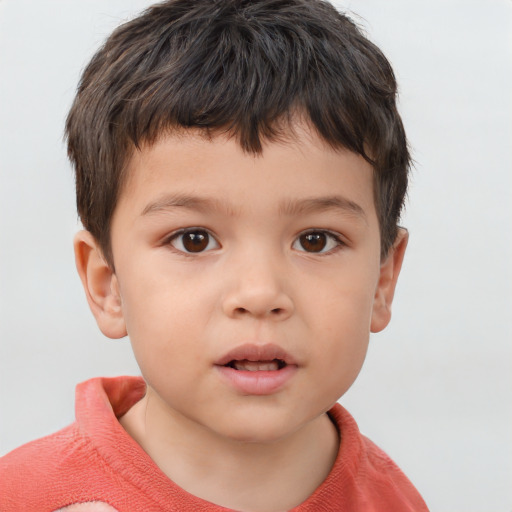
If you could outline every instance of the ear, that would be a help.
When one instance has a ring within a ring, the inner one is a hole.
[[[391,307],[398,278],[402,264],[409,237],[406,229],[399,228],[397,236],[395,241],[384,260],[381,264],[379,280],[375,295],[371,321],[371,332],[375,333],[383,330],[389,324],[391,317]]]
[[[82,282],[88,303],[100,329],[107,337],[117,339],[127,335],[117,277],[112,269],[105,260],[102,251],[93,235],[87,231],[80,231],[75,235],[74,242],[75,261],[78,273]]]

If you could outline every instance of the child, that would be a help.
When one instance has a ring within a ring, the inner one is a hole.
[[[167,0],[117,29],[85,69],[66,127],[69,155],[75,167],[78,210],[85,229],[75,237],[76,264],[92,311],[102,332],[113,339],[129,335],[143,378],[94,379],[77,386],[76,422],[62,431],[11,452],[0,462],[0,511],[135,511],[240,510],[249,512],[300,511],[427,511],[418,492],[390,459],[359,432],[353,419],[337,402],[355,380],[365,357],[370,334],[388,325],[394,291],[407,242],[407,233],[397,226],[406,190],[409,158],[404,130],[395,106],[396,84],[391,67],[381,52],[329,4],[318,0]]]

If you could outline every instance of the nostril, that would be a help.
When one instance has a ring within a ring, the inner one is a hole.
[[[251,312],[251,310],[243,307],[238,307],[233,311],[238,315],[243,315],[247,314]],[[282,308],[274,308],[270,310],[267,313],[273,316],[278,316],[282,314],[285,310]],[[263,312],[259,314],[264,314]]]
[[[241,305],[233,305],[233,308],[227,307],[226,306],[225,311],[228,315],[241,318],[246,316],[262,318],[266,317],[278,320],[286,318],[290,312],[289,307],[272,307],[272,305],[259,304],[247,305],[249,306]]]

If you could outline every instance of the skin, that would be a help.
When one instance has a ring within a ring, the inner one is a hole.
[[[192,494],[226,507],[253,512],[287,510],[301,503],[324,481],[338,452],[339,435],[326,413],[353,383],[363,364],[371,332],[381,331],[390,321],[392,299],[408,237],[402,229],[387,257],[381,261],[379,227],[373,197],[373,168],[361,157],[348,151],[331,149],[305,125],[299,125],[287,141],[266,143],[260,157],[244,153],[233,138],[219,135],[210,140],[194,132],[166,136],[134,153],[112,223],[112,244],[115,272],[105,261],[94,238],[84,230],[75,237],[76,264],[92,311],[102,332],[113,339],[128,335],[147,386],[147,395],[120,420],[124,427],[172,480]],[[278,345],[293,358],[297,370],[278,391],[263,395],[242,393],[223,378],[215,363],[230,350],[244,343]],[[204,251],[186,253],[188,236],[179,230],[190,229],[209,238]],[[319,252],[302,235],[312,233],[325,247]]]
[[[59,509],[54,512],[118,512],[116,509],[107,504],[103,502],[90,502],[84,503],[70,505],[66,507]]]

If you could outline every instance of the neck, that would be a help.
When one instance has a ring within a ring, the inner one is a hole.
[[[138,443],[169,478],[186,491],[198,497],[221,506],[246,512],[278,512],[291,509],[306,500],[325,479],[333,465],[338,451],[339,434],[327,414],[323,414],[304,425],[300,429],[284,438],[263,443],[243,442],[226,438],[182,416],[172,413],[148,387],[148,392],[144,398],[132,407],[120,421],[124,428]]]

